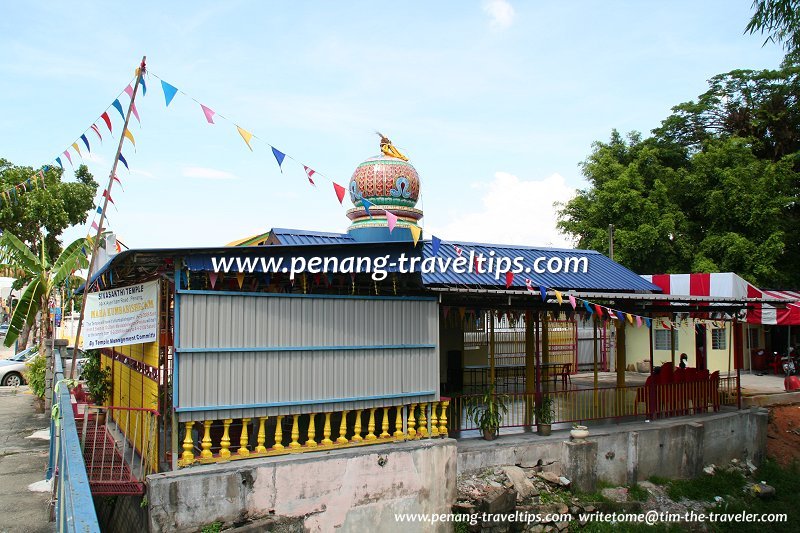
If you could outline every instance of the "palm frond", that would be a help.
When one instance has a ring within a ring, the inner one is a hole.
[[[32,325],[39,310],[42,296],[45,290],[45,284],[39,276],[27,286],[23,292],[12,314],[11,320],[9,324],[9,328],[4,341],[4,345],[8,347],[12,345],[18,337],[26,324]]]
[[[79,238],[68,245],[60,255],[54,264],[51,273],[51,287],[59,287],[63,281],[68,278],[73,271],[88,267],[88,259],[84,254],[84,250],[87,245],[87,238]]]
[[[17,237],[6,230],[0,237],[0,262],[8,265],[11,267],[21,269],[28,272],[37,272],[43,269],[40,259]]]

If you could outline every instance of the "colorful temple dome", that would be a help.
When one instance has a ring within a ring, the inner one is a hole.
[[[382,154],[368,159],[358,165],[353,174],[349,183],[350,198],[355,207],[347,211],[347,215],[351,222],[348,232],[355,239],[361,241],[399,241],[413,240],[408,227],[415,226],[423,215],[421,210],[415,208],[420,193],[420,179],[416,170],[401,153],[396,150],[388,139],[382,136],[381,145]],[[387,210],[396,216],[397,221],[393,231],[389,232],[389,225],[386,214]]]

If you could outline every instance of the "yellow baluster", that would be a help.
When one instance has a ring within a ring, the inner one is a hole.
[[[266,438],[265,431],[265,423],[268,418],[267,415],[263,417],[259,417],[259,427],[257,435],[257,445],[255,449],[255,453],[265,453],[267,450],[265,446],[264,446]]]
[[[448,437],[447,421],[446,410],[449,405],[449,401],[446,400],[441,402],[441,415],[439,418],[439,437]]]
[[[317,443],[315,440],[315,414],[309,414],[309,424],[307,434],[308,432],[308,439],[305,444],[306,446],[311,447],[316,447]]]
[[[201,446],[202,450],[200,456],[204,459],[210,459],[214,456],[211,451],[212,442],[210,432],[213,420],[207,420],[203,422],[204,428],[204,434],[201,442]]]
[[[250,455],[250,451],[247,447],[249,442],[248,433],[248,425],[251,419],[249,418],[242,418],[242,428],[240,436],[240,446],[237,451],[238,455],[246,457]]]
[[[427,403],[420,403],[420,412],[418,432],[420,438],[425,438],[428,436],[427,423]]]
[[[397,406],[396,409],[395,427],[395,431],[393,435],[396,439],[401,439],[405,436],[402,430],[402,414],[403,406]]]
[[[430,419],[431,423],[430,437],[438,437],[438,421],[437,412],[438,402],[431,402],[431,415]]]
[[[299,414],[295,414],[293,417],[293,423],[291,433],[291,441],[289,447],[293,449],[301,448],[301,444],[298,442],[299,436],[299,428],[298,424]]]
[[[417,435],[415,427],[416,425],[415,416],[416,404],[410,404],[408,411],[408,419],[407,423],[408,427],[408,439],[414,439]]]
[[[181,460],[184,465],[188,465],[194,462],[195,457],[193,453],[194,445],[192,434],[192,427],[194,423],[193,421],[185,422],[185,436],[182,447],[184,451],[181,456]]]
[[[368,441],[377,440],[377,438],[374,433],[375,427],[375,414],[376,408],[370,408],[370,415],[368,421],[368,432],[364,439]]]
[[[327,412],[325,415],[325,420],[323,430],[323,439],[320,443],[324,446],[328,446],[333,445],[333,442],[330,438],[331,433],[330,420],[331,413]]]
[[[350,441],[346,438],[347,422],[347,417],[348,411],[343,411],[339,430],[339,436],[336,440],[336,444],[346,444]]]
[[[221,448],[219,454],[221,459],[227,459],[231,456],[230,447],[230,443],[229,428],[232,423],[232,419],[224,419],[223,424],[224,431],[221,440]]]
[[[380,438],[385,439],[389,438],[391,436],[388,432],[389,427],[388,412],[388,407],[382,407],[382,413],[381,432],[379,436]]]
[[[351,440],[354,442],[359,442],[363,441],[363,437],[361,435],[362,428],[361,421],[362,410],[357,410],[356,415],[354,429],[354,434]]]
[[[282,432],[282,423],[283,415],[279,415],[276,420],[277,420],[276,426],[275,437],[275,443],[273,447],[274,450],[280,450],[284,449],[282,442],[283,435]]]

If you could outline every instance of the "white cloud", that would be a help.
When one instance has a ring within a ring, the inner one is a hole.
[[[483,10],[491,17],[491,27],[495,29],[502,30],[511,26],[515,17],[515,11],[512,5],[507,0],[486,0],[483,4]]]
[[[181,174],[185,177],[214,180],[229,180],[238,179],[237,176],[229,172],[211,168],[201,167],[195,167],[184,167]]]
[[[571,248],[572,244],[566,236],[560,234],[556,228],[557,214],[553,202],[565,202],[574,196],[575,189],[567,186],[564,178],[556,173],[542,180],[525,181],[514,175],[504,172],[497,172],[493,181],[484,184],[479,188],[485,191],[482,201],[484,207],[477,212],[463,213],[456,213],[445,226],[425,228],[428,235],[435,234],[446,240],[455,241],[478,242]]]

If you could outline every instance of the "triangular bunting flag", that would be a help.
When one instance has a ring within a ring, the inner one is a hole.
[[[96,124],[92,124],[91,127],[91,128],[96,134],[101,141],[102,143],[102,136],[99,131],[99,129]]]
[[[594,304],[594,307],[598,317],[602,317],[603,315],[602,307],[598,304]]]
[[[104,112],[101,116],[106,125],[109,130],[109,132],[113,132],[112,127],[112,123],[109,116],[107,112]]]
[[[72,148],[77,152],[80,157],[82,157],[79,147],[77,144],[77,142],[76,142],[72,144]]]
[[[218,274],[215,272],[209,272],[209,279],[212,290],[215,286],[218,278]]]
[[[575,298],[571,293],[569,296],[569,300],[571,307],[572,305],[573,310],[577,308],[576,307],[577,303]]]
[[[123,119],[124,121],[125,117],[121,104],[117,98],[112,104],[112,105],[119,113]]]
[[[124,187],[122,187],[122,184],[118,177],[115,174],[112,179],[112,180],[117,182],[119,184],[123,191],[124,191]],[[121,155],[120,153],[120,157],[122,157]],[[127,169],[127,165],[126,163],[126,167]]]
[[[362,199],[362,206],[363,206],[365,210],[367,215],[371,218],[372,218],[372,216],[369,210],[370,206],[371,207],[375,205],[367,199]]]
[[[634,320],[632,315],[630,313],[626,313],[625,315],[630,324],[632,325],[634,324]]]
[[[161,80],[161,83],[165,98],[166,106],[168,107],[175,96],[178,90],[178,89],[165,81]]]
[[[133,98],[133,89],[131,85],[129,84],[124,90],[125,93],[131,98]]]
[[[130,141],[134,146],[135,148],[135,140],[132,134],[127,127],[124,132],[124,137],[130,140]]]
[[[413,224],[409,226],[409,230],[412,236],[413,242],[414,242],[414,246],[416,246],[421,235],[421,228]]]
[[[121,152],[119,155],[119,161],[120,161],[125,165],[126,169],[130,170],[127,162]]]
[[[454,245],[454,249],[457,255],[458,256],[460,257],[461,256],[463,252],[462,248],[457,245]]]
[[[637,315],[635,318],[637,327],[641,327],[642,325],[642,321],[641,317]]]
[[[334,182],[333,181],[333,186],[338,199],[340,203],[341,205],[342,203],[345,195],[346,189],[340,185]]]
[[[625,321],[625,317],[623,313],[620,311],[616,311],[616,314],[620,321],[623,322]]]
[[[671,329],[671,325],[668,324],[665,320],[661,320],[662,327],[666,329]]]
[[[102,195],[103,197],[107,197],[108,201],[115,205],[115,203],[110,195],[107,190],[104,190]]]
[[[315,171],[307,166],[303,165],[303,167],[307,175],[308,180],[312,186],[315,186],[315,182],[313,181],[312,177],[315,173]]]
[[[594,312],[587,301],[583,301],[584,306],[587,311],[590,315]]]
[[[200,104],[201,107],[206,119],[208,123],[213,124],[214,124],[213,117],[215,114],[215,112],[209,108],[202,104]]]
[[[238,272],[236,275],[237,282],[240,289],[242,288],[245,275],[243,272]]]
[[[437,237],[432,235],[431,240],[432,252],[434,256],[438,256],[439,251],[441,243],[441,239]]]
[[[140,79],[140,83],[142,87],[142,95],[145,96],[146,96],[147,89],[144,76]]]
[[[91,225],[91,228],[99,231],[99,228],[96,222],[97,221],[93,221]]]
[[[509,271],[505,273],[505,285],[507,289],[513,284],[514,274],[513,272]]]
[[[530,279],[525,279],[526,290],[527,289],[531,294],[535,293],[535,289],[533,285],[533,281]]]
[[[391,211],[386,210],[385,215],[387,220],[387,224],[389,229],[389,233],[391,234],[396,225],[397,221],[397,216],[390,212]]]
[[[58,164],[61,169],[63,169],[64,168],[62,163],[60,157],[56,157],[55,160]]]
[[[644,320],[648,328],[652,328],[651,327],[652,322],[650,318],[645,317]]]
[[[243,139],[247,145],[250,150],[253,151],[250,141],[252,139],[253,135],[253,134],[246,130],[245,130],[237,125],[237,129],[240,135]]]
[[[539,286],[539,290],[541,294],[542,301],[545,302],[547,301],[547,288],[544,286]]]
[[[555,295],[559,305],[563,304],[562,294],[558,290],[554,290]]]
[[[140,123],[140,118],[138,112],[138,111],[134,102],[132,102],[131,105],[131,110],[133,114],[139,123]]]
[[[282,164],[284,160],[285,156],[285,154],[279,150],[274,147],[271,147],[275,158],[279,165],[279,167],[282,173]]]
[[[64,151],[63,154],[68,160],[72,166],[74,166],[71,159],[71,156],[68,151]]]
[[[80,138],[82,140],[86,147],[88,152],[91,152],[91,149],[87,138],[85,134],[82,134]]]

